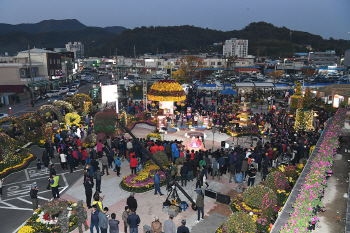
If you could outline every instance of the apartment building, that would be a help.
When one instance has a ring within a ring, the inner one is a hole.
[[[309,64],[311,64],[317,66],[333,66],[339,64],[339,58],[340,57],[336,56],[336,52],[333,50],[328,50],[324,52],[309,52],[309,56],[308,58]]]
[[[248,40],[239,39],[235,38],[231,38],[231,39],[225,41],[225,43],[223,46],[223,55],[227,57],[232,56],[236,56],[242,58],[248,56]]]
[[[73,42],[68,42],[68,44],[66,44],[66,48],[68,52],[74,52],[74,57],[78,59],[84,58],[84,46],[81,42],[77,42],[71,43]]]

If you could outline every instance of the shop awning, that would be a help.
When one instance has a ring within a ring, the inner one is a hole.
[[[235,85],[237,87],[255,87],[254,83],[250,82],[236,82]]]
[[[237,72],[259,72],[259,69],[255,68],[238,68],[234,70]]]
[[[39,87],[45,85],[46,85],[45,81],[36,81],[38,82],[33,82],[33,86],[35,87]],[[29,83],[28,86],[28,87],[32,87],[31,86],[32,83]]]
[[[254,82],[254,85],[257,87],[275,87],[275,85],[273,83],[269,82]]]

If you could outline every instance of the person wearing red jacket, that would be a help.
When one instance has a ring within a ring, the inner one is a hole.
[[[77,147],[81,146],[81,141],[78,136],[76,140]]]
[[[164,151],[164,147],[160,144],[158,147],[158,151]]]
[[[81,160],[83,167],[85,165],[87,156],[87,149],[86,151],[85,147],[83,147],[81,152],[82,154],[82,160],[81,158],[82,162]]]
[[[158,147],[157,144],[153,144],[153,146],[151,146],[150,150],[151,154],[153,154],[158,151]]]
[[[134,152],[130,154],[131,159],[130,160],[130,165],[131,173],[134,174],[132,173],[136,174],[136,168],[138,165],[138,161],[137,161],[135,153]]]

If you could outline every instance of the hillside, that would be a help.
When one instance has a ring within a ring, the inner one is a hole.
[[[6,52],[13,54],[27,48],[27,45],[39,47],[63,47],[68,41],[81,41],[85,46],[85,56],[107,56],[114,53],[116,46],[118,49],[118,54],[129,56],[133,55],[133,48],[136,47],[136,55],[147,53],[175,53],[185,49],[189,53],[196,54],[200,52],[206,52],[208,53],[217,52],[222,55],[222,46],[215,46],[212,44],[222,42],[230,38],[249,39],[249,54],[254,55],[278,57],[291,56],[297,52],[308,52],[304,45],[311,45],[314,51],[336,50],[338,55],[342,55],[345,50],[350,48],[346,40],[323,39],[321,36],[299,31],[292,31],[285,27],[277,27],[271,24],[263,22],[253,22],[241,30],[223,31],[186,25],[182,26],[154,27],[138,27],[130,30],[120,26],[114,26],[102,28],[98,27],[89,27],[74,19],[65,20],[48,20],[42,21],[36,24],[22,24],[16,25],[0,24],[0,54]]]
[[[0,34],[4,34],[10,32],[18,31],[23,32],[35,34],[39,33],[48,32],[72,31],[85,29],[87,26],[79,22],[78,20],[74,19],[67,19],[65,20],[44,20],[38,23],[32,24],[16,24],[18,25],[5,24],[1,23],[0,26]]]
[[[222,55],[222,46],[212,46],[217,42],[223,42],[227,39],[234,38],[245,39],[249,39],[249,54],[253,55],[268,56],[290,56],[297,52],[308,52],[304,45],[311,45],[315,51],[336,50],[338,54],[350,47],[345,40],[324,40],[321,36],[299,31],[292,31],[290,42],[290,29],[283,27],[280,28],[268,23],[262,22],[258,22],[250,24],[241,30],[235,30],[226,32],[205,28],[207,29],[187,25],[183,26],[163,27],[143,27],[126,30],[108,44],[104,46],[99,50],[101,54],[118,46],[118,54],[130,55],[133,54],[133,48],[135,44],[137,54],[150,53],[157,54],[157,48],[159,53],[167,53],[178,52],[186,48],[190,53],[207,52],[217,52]]]
[[[92,50],[101,46],[116,36],[115,34],[107,31],[101,28],[91,27],[86,27],[85,29],[76,31],[49,32],[47,32],[34,34],[16,31],[17,32],[11,32],[1,35],[0,36],[0,54],[6,51],[10,54],[14,54],[19,51],[26,50],[28,45],[39,48],[46,47],[65,47],[65,44],[70,41],[79,41],[83,43],[85,47],[85,51],[88,55]]]

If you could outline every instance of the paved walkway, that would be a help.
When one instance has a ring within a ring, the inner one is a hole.
[[[213,232],[219,227],[222,222],[225,222],[232,212],[228,205],[219,203],[209,197],[205,197],[205,205],[204,210],[205,216],[205,220],[197,224],[194,222],[197,218],[197,213],[190,208],[178,215],[174,220],[176,227],[180,226],[182,219],[186,219],[187,225],[192,232]],[[101,190],[105,196],[103,205],[109,207],[109,213],[116,213],[117,219],[121,222],[119,228],[121,233],[124,228],[121,217],[126,205],[126,200],[130,193],[123,190],[119,187],[122,177],[130,174],[130,169],[127,161],[122,162],[121,177],[117,177],[115,172],[110,172],[110,176],[102,176]],[[140,233],[144,225],[151,225],[155,215],[159,216],[161,223],[168,219],[168,214],[162,210],[162,206],[167,196],[154,196],[154,189],[145,193],[135,194],[138,204],[137,214],[140,216],[141,222],[139,229]],[[229,174],[225,174],[220,181],[208,177],[209,188],[231,197],[231,202],[239,194],[236,190],[238,185],[234,183],[229,183]],[[85,200],[85,194],[83,184],[83,180],[81,177],[61,198],[76,201],[81,200]],[[144,137],[155,128],[144,124],[139,124],[133,130],[137,137]],[[166,136],[166,140],[174,140],[172,139],[184,140],[185,145],[191,141],[183,135],[187,131],[179,131]],[[195,181],[189,181],[184,189],[193,199],[196,199],[195,186]],[[220,148],[220,141],[233,138],[223,134],[215,134],[214,148]],[[179,191],[180,199],[189,203],[186,197]],[[259,173],[256,179],[256,185],[260,182],[261,178]],[[161,188],[162,194],[167,194],[165,186]],[[212,135],[211,131],[205,130],[204,133],[211,132],[207,136]],[[91,210],[88,210],[89,222],[90,218]],[[211,142],[212,138],[206,138]],[[207,143],[211,149],[211,143]],[[79,232],[75,229],[74,233]]]

